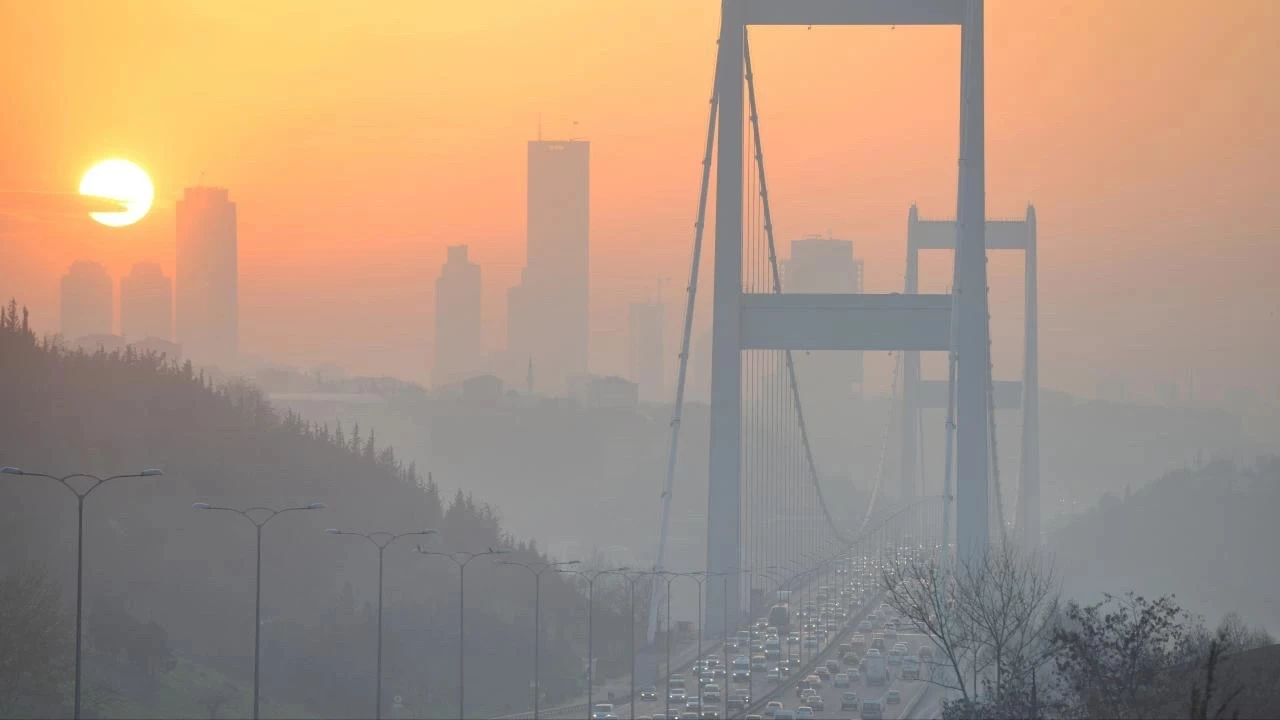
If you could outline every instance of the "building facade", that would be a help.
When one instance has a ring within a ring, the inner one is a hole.
[[[815,457],[824,459],[825,472],[842,473],[852,462],[847,434],[854,425],[855,401],[861,396],[863,377],[863,353],[856,351],[814,351],[793,353],[797,376],[803,379],[799,386],[801,400],[815,450]],[[862,262],[855,258],[852,241],[818,237],[807,237],[792,242],[790,257],[783,266],[783,291],[791,293],[861,293],[863,289]]]
[[[520,284],[512,288],[508,295],[508,352],[515,357],[526,357],[531,361],[542,393],[553,395],[566,393],[568,379],[588,372],[589,271],[589,143],[585,141],[538,141],[528,143],[527,210],[527,257]]]
[[[663,347],[665,306],[660,302],[632,303],[629,307],[629,379],[638,385],[640,398],[647,402],[669,401],[664,371],[666,358]]]
[[[81,337],[111,334],[113,325],[113,283],[105,268],[99,262],[77,261],[71,265],[68,271],[61,279],[60,294],[60,322],[61,334],[66,342],[74,343]]]
[[[120,316],[121,334],[131,342],[152,338],[167,341],[172,340],[172,283],[157,263],[137,263],[120,282]]]
[[[177,227],[175,315],[176,340],[183,346],[184,354],[197,364],[212,364],[228,368],[235,365],[238,355],[238,278],[237,209],[225,188],[194,187],[186,189],[176,208]]]
[[[447,260],[436,283],[435,360],[432,376],[433,385],[440,386],[461,381],[483,372],[483,343],[481,267],[468,259],[468,245],[455,245],[447,247]]]

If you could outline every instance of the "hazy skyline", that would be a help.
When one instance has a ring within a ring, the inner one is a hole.
[[[716,3],[657,2],[616,7],[586,3],[393,3],[309,13],[301,2],[225,3],[11,6],[0,9],[0,55],[14,71],[0,141],[0,190],[70,192],[87,166],[112,154],[131,158],[150,171],[157,188],[154,213],[130,229],[61,223],[44,229],[0,229],[0,286],[30,306],[37,330],[56,331],[58,278],[74,259],[101,261],[117,279],[138,261],[156,261],[173,277],[174,202],[186,185],[228,186],[239,207],[241,351],[303,366],[332,360],[358,372],[429,378],[435,277],[446,245],[467,243],[484,270],[487,349],[504,347],[506,295],[524,262],[525,142],[536,137],[541,114],[544,138],[584,137],[592,143],[592,369],[627,372],[627,305],[648,296],[665,276],[668,313],[678,313],[688,259],[718,17]],[[1040,217],[1042,384],[1088,395],[1111,372],[1136,385],[1184,381],[1194,371],[1198,391],[1216,398],[1228,387],[1250,385],[1273,401],[1280,379],[1273,363],[1276,318],[1280,223],[1267,209],[1280,182],[1280,142],[1272,132],[1280,102],[1268,86],[1280,68],[1280,51],[1254,29],[1280,21],[1280,5],[1268,2],[1194,3],[1165,3],[1160,17],[1145,2],[1025,3],[991,1],[987,7],[988,206],[991,216],[1017,216],[1033,201]],[[780,245],[815,231],[853,240],[866,265],[868,292],[900,288],[907,208],[913,200],[929,218],[954,214],[958,30],[908,28],[753,30],[766,159]],[[991,260],[997,376],[1018,373],[1020,263],[1016,255]],[[946,284],[941,257],[922,262],[926,289]],[[870,374],[888,366],[868,357]]]

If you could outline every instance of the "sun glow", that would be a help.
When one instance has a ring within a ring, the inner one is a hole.
[[[96,164],[85,173],[80,183],[79,192],[83,195],[107,198],[121,202],[127,209],[114,212],[91,212],[90,217],[103,225],[118,227],[133,224],[145,216],[151,207],[154,197],[154,188],[149,177],[141,167],[127,160],[119,159],[108,159]]]

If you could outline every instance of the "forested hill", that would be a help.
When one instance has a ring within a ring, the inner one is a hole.
[[[1130,588],[1149,597],[1175,592],[1182,607],[1203,615],[1211,625],[1226,612],[1235,611],[1273,632],[1280,630],[1280,578],[1274,570],[1276,548],[1280,548],[1280,457],[1260,457],[1251,468],[1219,459],[1202,467],[1174,471],[1132,493],[1106,496],[1097,506],[1048,538],[1067,594],[1085,600],[1116,588]]]
[[[96,490],[85,502],[86,682],[120,705],[113,714],[167,715],[196,713],[198,698],[164,698],[174,690],[161,675],[173,669],[167,653],[244,685],[250,676],[253,629],[254,527],[237,514],[192,510],[193,501],[238,507],[327,504],[323,510],[288,513],[272,520],[263,530],[263,694],[268,702],[330,716],[367,716],[372,696],[377,553],[364,539],[327,535],[325,528],[400,532],[431,528],[439,534],[422,543],[430,550],[457,551],[512,547],[508,560],[537,561],[539,551],[504,534],[495,513],[461,494],[443,503],[434,484],[364,430],[318,427],[277,412],[249,386],[214,387],[191,369],[150,355],[68,352],[35,338],[12,303],[0,316],[0,464],[55,475],[84,472],[108,475],[162,467],[163,477],[117,479]],[[414,537],[386,550],[386,688],[413,709],[428,705],[447,715],[454,702],[457,679],[457,568],[446,559],[413,553]],[[31,567],[45,571],[72,605],[75,561],[75,499],[50,479],[0,475],[0,578]],[[467,569],[467,650],[483,673],[522,678],[530,667],[531,579],[526,572],[481,558]],[[582,612],[577,592],[554,573],[543,581],[543,664],[548,694],[568,694],[581,668],[571,665]],[[469,714],[523,709],[529,701],[522,682],[481,683]],[[129,640],[111,629],[122,619],[157,628],[163,663],[136,661],[141,651],[112,644]],[[236,697],[241,712],[248,698]]]

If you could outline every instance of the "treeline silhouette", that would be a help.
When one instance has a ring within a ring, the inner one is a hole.
[[[1069,593],[1088,599],[1114,587],[1127,587],[1149,595],[1173,591],[1188,609],[1212,619],[1231,609],[1273,631],[1280,627],[1280,607],[1273,600],[1280,595],[1280,579],[1274,571],[1274,549],[1280,546],[1280,527],[1275,517],[1280,501],[1280,456],[1261,456],[1249,465],[1222,458],[1176,470],[1138,489],[1107,493],[1094,509],[1080,515],[1048,538]]]
[[[84,471],[104,475],[161,467],[164,477],[119,479],[86,498],[84,580],[87,654],[83,673],[90,713],[159,716],[247,712],[252,659],[254,527],[229,513],[193,511],[193,501],[240,507],[326,503],[328,509],[283,515],[264,527],[262,691],[265,715],[365,716],[373,711],[377,550],[361,538],[326,536],[325,527],[369,532],[437,529],[422,545],[433,551],[511,550],[500,559],[530,563],[548,560],[535,544],[506,534],[494,509],[461,492],[443,501],[435,483],[364,428],[318,425],[275,410],[252,385],[234,381],[216,385],[191,366],[132,350],[90,353],[68,351],[49,339],[37,339],[14,301],[0,315],[0,464],[55,475]],[[457,714],[458,571],[447,559],[417,554],[407,541],[386,550],[385,708],[401,695],[406,716],[448,717]],[[482,557],[468,566],[466,629],[468,716],[525,710],[531,702],[533,580],[529,573]],[[0,602],[18,603],[58,585],[64,606],[42,615],[67,635],[35,644],[54,657],[69,649],[75,566],[75,499],[50,479],[0,475],[0,577],[14,578]],[[548,572],[542,582],[542,685],[546,703],[574,697],[583,690],[586,600],[575,578]],[[37,686],[31,673],[0,673],[0,698],[18,695],[3,714],[61,715],[69,711],[69,658],[52,657],[49,672],[66,676],[56,687]],[[618,664],[626,633],[621,604],[602,602],[597,595],[596,652]],[[23,629],[10,626],[6,638],[15,639]]]

